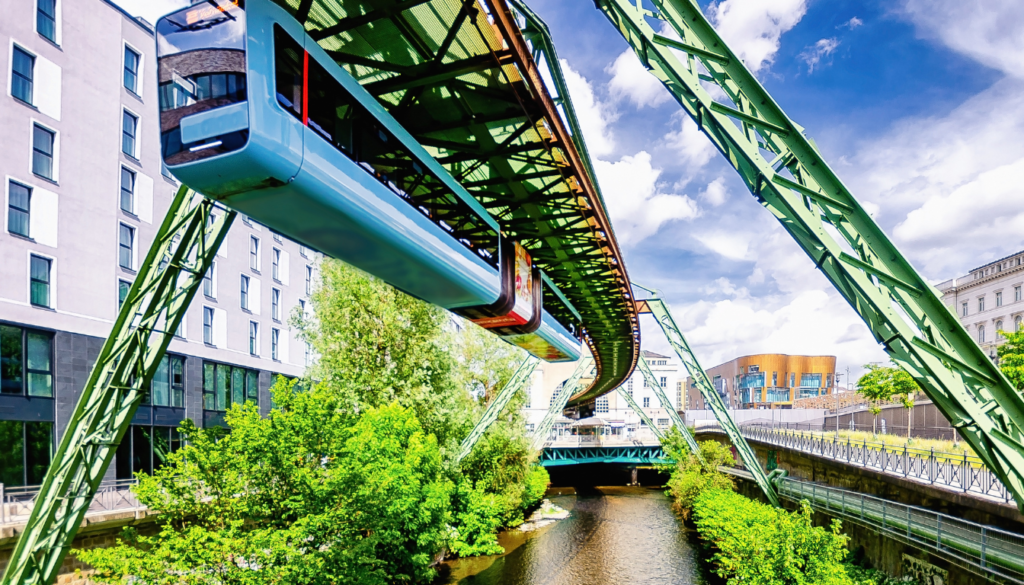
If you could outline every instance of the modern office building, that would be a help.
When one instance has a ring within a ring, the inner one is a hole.
[[[782,354],[761,354],[740,357],[705,371],[729,409],[791,408],[793,400],[830,394],[834,389],[836,356],[793,356]],[[707,407],[691,376],[685,379],[685,410],[702,410]]]
[[[161,165],[155,49],[152,25],[125,13],[107,0],[16,0],[5,3],[0,23],[6,86],[0,105],[0,168],[4,197],[0,251],[0,480],[8,486],[40,483],[55,441],[60,439],[124,297],[179,186]],[[316,254],[264,227],[238,217],[156,374],[146,405],[140,407],[106,477],[129,478],[133,471],[150,470],[165,450],[181,443],[175,429],[186,417],[201,425],[220,425],[225,410],[233,403],[256,400],[265,412],[270,408],[269,390],[275,374],[301,376],[307,358],[305,348],[287,322],[294,307],[305,307],[315,276]]]
[[[541,363],[534,372],[531,384],[527,387],[528,395],[524,410],[528,430],[532,431],[545,416],[553,398],[576,367],[576,363]],[[596,400],[594,416],[604,420],[613,435],[628,433],[645,425],[643,421],[617,392],[609,392]],[[654,390],[647,383],[642,373],[637,368],[622,387],[634,400],[654,423],[663,428],[671,426],[668,410],[663,407]],[[679,410],[680,362],[676,359],[642,349],[642,353],[674,409]],[[563,434],[570,431],[572,421],[562,419],[555,425],[554,432]],[[586,384],[590,378],[584,377],[581,383]]]
[[[971,270],[967,275],[940,283],[937,287],[943,296],[943,300],[959,317],[963,325],[994,361],[997,355],[996,347],[1005,340],[996,332],[1019,330],[1024,324],[1024,298],[1021,293],[1024,282],[1024,250]]]

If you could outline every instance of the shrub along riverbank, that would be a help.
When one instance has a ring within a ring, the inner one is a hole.
[[[829,528],[813,526],[811,508],[805,501],[797,511],[786,511],[747,498],[735,492],[732,478],[718,470],[719,465],[732,464],[733,458],[728,448],[712,440],[700,444],[703,462],[689,451],[681,435],[673,429],[665,448],[677,463],[672,468],[667,491],[678,514],[695,528],[705,546],[713,571],[730,584],[757,585],[882,585],[892,580],[878,571],[855,566],[848,562],[848,537],[842,533],[842,522],[834,520]]]
[[[525,354],[470,323],[454,323],[449,313],[412,298],[340,262],[327,260],[320,266],[321,284],[311,297],[313,313],[293,315],[291,324],[298,328],[316,360],[304,380],[278,380],[272,391],[275,405],[265,418],[255,404],[236,405],[226,414],[227,429],[199,429],[188,421],[181,427],[188,445],[167,457],[153,476],[141,476],[136,491],[142,504],[161,512],[158,534],[141,535],[129,528],[116,548],[74,551],[77,556],[97,569],[93,581],[160,584],[376,584],[430,582],[435,575],[432,565],[442,551],[463,556],[500,553],[497,530],[522,524],[525,511],[542,499],[548,480],[547,472],[532,460],[521,414],[522,396],[516,396],[466,459],[456,463],[455,454],[488,403],[510,378]]]

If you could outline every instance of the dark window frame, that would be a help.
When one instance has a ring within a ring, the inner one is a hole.
[[[214,308],[203,306],[203,324],[204,330],[203,335],[204,343],[210,345],[214,345],[214,334],[215,312]]]
[[[133,159],[138,159],[137,152],[138,126],[140,117],[123,107],[122,124],[122,153]],[[130,128],[126,126],[129,119],[131,122]],[[128,147],[130,143],[130,153]]]
[[[280,321],[280,289],[272,287],[271,298],[271,318],[275,321]]]
[[[244,310],[249,311],[249,296],[250,278],[246,275],[242,274],[240,282],[240,307]]]
[[[259,405],[259,370],[208,360],[203,360],[203,410],[214,412],[226,412],[231,404],[242,404],[251,401]],[[240,372],[244,386],[241,390],[241,403],[236,400],[238,394],[235,390],[236,372]],[[223,379],[225,384],[222,388],[218,381]],[[212,408],[207,407],[212,404]]]
[[[55,352],[54,333],[49,331],[16,325],[11,323],[0,322],[0,337],[4,337],[3,330],[7,330],[6,335],[10,335],[10,330],[18,330],[19,346],[19,354],[16,367],[20,370],[20,391],[14,392],[0,390],[0,395],[15,396],[29,396],[47,398],[53,398]],[[29,359],[29,348],[30,334],[38,339],[45,337],[48,343],[49,349],[48,355],[49,369],[30,368]],[[30,385],[30,374],[48,376],[49,394],[33,394]],[[0,362],[0,380],[3,380],[3,362]]]
[[[137,173],[123,164],[121,167],[120,190],[120,199],[119,204],[121,210],[133,216],[136,215],[135,210],[137,177]],[[130,178],[130,184],[128,189],[125,188],[125,180],[126,176]],[[127,209],[126,206],[126,198],[127,200]]]
[[[259,258],[260,239],[254,235],[250,235],[250,248],[249,252],[250,258],[250,269],[256,272],[259,272],[260,265]]]
[[[41,484],[53,457],[55,445],[54,423],[49,421],[32,421],[6,420],[0,422],[1,426],[14,425],[19,425],[21,459],[16,472],[20,477],[11,483],[8,473],[13,470],[0,470],[0,481],[7,487],[18,487]],[[33,437],[46,436],[48,445],[47,452],[41,460],[30,459],[30,454],[37,456],[41,453],[30,453],[30,428],[44,431]]]
[[[122,307],[125,300],[130,290],[132,283],[127,280],[118,278],[118,310]]]
[[[123,69],[123,86],[134,95],[138,96],[138,79],[139,65],[141,64],[142,54],[126,44],[124,44]],[[134,67],[129,67],[129,55],[133,56],[134,60]],[[129,86],[129,75],[131,78],[131,86]]]
[[[57,20],[56,18],[57,12],[56,8],[57,0],[36,0],[37,8],[36,31],[42,36],[52,43],[57,44]],[[52,14],[46,12],[43,7],[44,3],[48,3]],[[47,31],[42,30],[45,28],[45,24],[53,30]]]
[[[279,343],[280,329],[276,328],[272,328],[271,333],[271,359],[275,361],[279,361]]]
[[[29,298],[31,306],[46,308],[52,308],[52,296],[51,292],[53,259],[43,256],[35,254],[30,254],[29,278],[30,288],[30,293]],[[46,279],[37,278],[32,266],[36,260],[46,263]],[[45,304],[36,302],[34,294],[36,283],[45,286],[46,300]]]
[[[12,74],[11,87],[11,95],[17,100],[34,107],[34,72],[36,55],[15,44],[13,45],[11,69]],[[28,78],[24,72],[17,71],[16,65],[20,54],[29,59],[29,65]],[[27,87],[27,96],[26,96],[15,89],[21,87]]]
[[[10,233],[31,239],[31,200],[33,191],[32,187],[11,179],[8,182],[8,216],[7,229]],[[16,187],[25,190],[25,207],[23,208],[15,204],[13,195]],[[18,231],[14,223],[14,218],[21,218],[23,217],[25,232]]]
[[[249,351],[251,356],[259,357],[259,322],[250,320],[249,323]]]
[[[119,256],[119,266],[123,269],[135,272],[135,259],[134,252],[137,232],[135,227],[119,221],[119,234],[118,238]],[[126,245],[122,238],[126,232],[129,236],[130,240]],[[124,265],[127,260],[128,266]]]
[[[33,123],[32,150],[32,170],[33,174],[50,181],[55,181],[55,148],[57,132],[46,127],[38,123]],[[41,133],[49,137],[49,144],[48,151],[41,148],[37,140]],[[43,173],[42,162],[37,166],[37,161],[46,161],[48,168]]]
[[[211,299],[216,299],[216,291],[214,285],[214,277],[216,262],[212,262],[203,277],[203,288],[204,296]]]

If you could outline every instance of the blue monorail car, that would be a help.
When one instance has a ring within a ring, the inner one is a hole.
[[[554,285],[531,264],[527,250],[503,237],[495,220],[354,78],[337,65],[290,14],[270,0],[207,0],[163,17],[157,23],[157,40],[161,138],[165,164],[183,183],[302,243],[358,267],[419,298],[454,311],[548,360],[576,360],[580,352],[579,316]],[[558,304],[557,310],[546,311],[544,301]]]

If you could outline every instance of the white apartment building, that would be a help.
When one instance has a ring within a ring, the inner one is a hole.
[[[1024,298],[1021,293],[1024,282],[1024,250],[972,270],[966,275],[936,285],[943,296],[943,300],[959,317],[963,325],[991,358],[996,359],[996,347],[1004,340],[996,331],[1018,331],[1024,324]]]
[[[0,24],[5,90],[0,99],[0,169],[4,194],[0,250],[0,435],[6,450],[0,460],[0,483],[10,486],[39,483],[116,315],[179,185],[161,164],[155,48],[152,25],[129,15],[107,0],[13,0],[4,3]],[[140,407],[107,478],[123,478],[152,469],[160,453],[181,443],[175,427],[187,417],[201,426],[222,424],[224,411],[233,403],[257,401],[264,412],[270,409],[269,389],[276,374],[294,377],[304,373],[307,350],[287,323],[293,307],[305,307],[315,278],[317,254],[241,216],[233,227],[175,337],[151,387],[148,403]]]
[[[524,413],[528,430],[532,432],[544,418],[555,394],[570,377],[576,367],[575,363],[541,363],[533,374],[524,408]],[[594,416],[605,420],[613,435],[629,434],[645,426],[641,419],[617,392],[613,391],[597,399]],[[642,349],[642,354],[648,362],[664,393],[676,411],[680,410],[680,392],[685,373],[680,376],[681,366],[678,359]],[[669,411],[663,408],[653,388],[649,387],[638,367],[621,388],[632,396],[634,400],[655,424],[666,429],[671,426]],[[553,432],[563,434],[570,432],[571,422],[560,418]],[[585,376],[583,383],[589,382]]]

